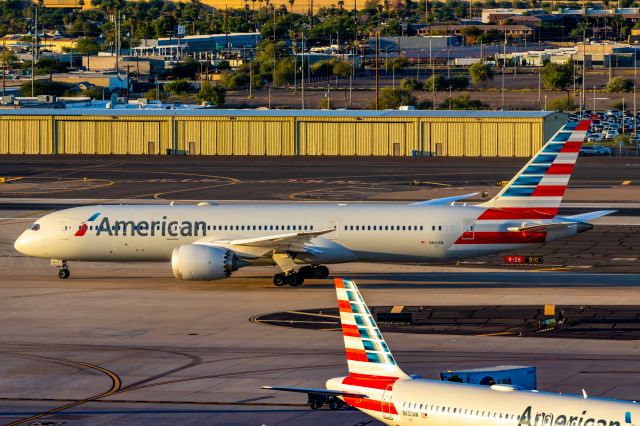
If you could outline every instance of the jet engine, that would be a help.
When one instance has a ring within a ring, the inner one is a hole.
[[[245,266],[247,263],[237,258],[233,251],[225,248],[195,244],[177,246],[173,251],[171,261],[173,273],[176,278],[186,280],[214,280],[223,279],[228,277],[241,266]]]

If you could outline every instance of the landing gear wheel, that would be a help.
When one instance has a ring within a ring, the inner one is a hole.
[[[273,278],[273,284],[278,287],[280,287],[286,285],[288,280],[287,281],[287,277],[283,274],[279,273],[277,274],[275,274]]]
[[[298,270],[298,274],[304,278],[314,278],[314,268],[310,266],[303,266]]]
[[[328,278],[329,274],[329,270],[326,266],[320,265],[313,268],[313,274],[314,278],[319,279],[323,279]]]
[[[294,287],[295,287],[299,286],[303,284],[304,280],[303,276],[298,273],[293,273],[289,275],[288,274],[287,279],[289,286]]]
[[[69,269],[65,268],[63,268],[59,270],[58,277],[61,279],[65,279],[69,278],[70,274],[70,273]]]

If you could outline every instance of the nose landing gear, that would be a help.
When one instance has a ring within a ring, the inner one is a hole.
[[[61,268],[60,269],[58,273],[58,277],[61,279],[65,279],[69,278],[70,274],[70,272],[67,264],[65,260],[52,259],[51,261],[51,265]]]

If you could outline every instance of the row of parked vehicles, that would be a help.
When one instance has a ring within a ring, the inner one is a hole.
[[[637,144],[640,139],[640,112],[635,118],[633,113],[629,111],[622,111],[611,109],[603,112],[598,112],[586,110],[579,114],[572,114],[568,117],[570,121],[578,121],[582,119],[588,119],[592,121],[591,126],[587,134],[586,144],[582,146],[579,156],[611,156],[612,152],[611,148],[597,144],[601,142],[611,142],[623,133],[631,136],[633,142]]]

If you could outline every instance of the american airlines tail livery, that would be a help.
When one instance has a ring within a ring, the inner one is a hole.
[[[53,265],[60,267],[59,278],[69,278],[68,261],[170,261],[175,277],[186,280],[213,280],[227,278],[238,268],[253,265],[277,265],[281,271],[272,278],[275,285],[299,286],[307,278],[326,278],[330,274],[325,264],[352,262],[424,262],[467,258],[527,247],[570,236],[593,228],[588,221],[612,212],[603,211],[563,217],[556,216],[590,121],[569,122],[555,134],[496,197],[482,204],[470,205],[455,203],[476,194],[444,198],[409,204],[381,204],[339,205],[299,203],[294,205],[274,204],[218,205],[97,205],[67,209],[44,216],[31,225],[15,242],[15,249],[26,255],[51,259]]]
[[[345,403],[356,408],[388,425],[467,426],[630,426],[640,417],[640,407],[635,402],[587,397],[586,393],[579,396],[524,390],[512,385],[500,385],[486,386],[412,378],[399,368],[357,287],[352,280],[335,278],[335,282],[349,375],[330,379],[326,383],[326,389],[266,386],[262,389],[305,393],[325,396],[333,408]]]

